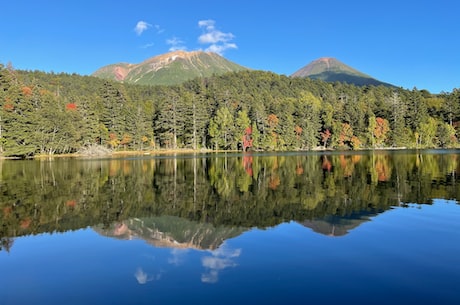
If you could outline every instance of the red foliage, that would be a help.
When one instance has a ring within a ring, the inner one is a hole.
[[[77,105],[74,103],[69,103],[67,104],[66,105],[66,110],[76,111],[77,109]]]
[[[251,127],[247,127],[243,136],[243,151],[245,151],[249,148],[251,148],[253,144],[252,133],[252,129]]]
[[[332,168],[332,164],[331,161],[329,161],[327,157],[324,157],[322,163],[322,169],[328,172],[331,172]]]
[[[69,200],[66,202],[66,206],[71,207],[72,207],[72,208],[76,206],[77,203],[76,200]]]
[[[324,130],[326,131],[320,133],[323,145],[326,146],[326,144],[329,138],[331,137],[331,133],[329,129]]]
[[[252,176],[253,174],[252,164],[253,162],[253,157],[250,155],[246,155],[244,156],[243,157],[243,166],[246,172],[249,176]]]

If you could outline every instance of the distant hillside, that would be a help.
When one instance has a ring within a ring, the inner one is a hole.
[[[206,77],[214,74],[219,75],[228,72],[246,70],[248,69],[230,61],[215,53],[199,51],[188,52],[182,51],[176,51],[150,58],[139,64],[119,63],[102,67],[92,74],[97,77],[129,83],[148,85],[168,85],[179,84],[185,81],[198,77]]]
[[[358,85],[356,86],[373,85],[377,86],[380,85],[394,87],[393,85],[386,83],[380,81],[349,66],[334,58],[325,57],[313,61],[304,67],[292,74],[291,77],[308,77],[314,79],[319,79],[328,82],[345,82],[351,84]]]

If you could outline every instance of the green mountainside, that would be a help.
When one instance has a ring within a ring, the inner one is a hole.
[[[230,61],[215,53],[199,51],[188,52],[182,51],[176,51],[160,55],[150,58],[139,64],[134,64],[122,63],[105,66],[95,71],[92,75],[101,78],[135,84],[146,85],[171,85],[183,83],[185,81],[198,77],[208,77],[214,75],[219,75],[228,72],[234,72],[248,69]]]
[[[313,61],[307,65],[293,73],[290,77],[303,77],[301,78],[309,77],[309,78],[322,80],[328,82],[343,82],[359,86],[370,85],[376,86],[381,85],[393,87],[393,85],[386,83],[380,81],[349,66],[334,58],[325,57]]]
[[[113,64],[105,66],[95,71],[92,75],[100,78],[133,84],[146,85],[173,85],[180,84],[188,80],[200,77],[208,77],[214,75],[220,75],[229,72],[235,72],[249,69],[230,61],[219,55],[211,52],[195,51],[190,52],[182,51],[176,51],[159,55],[150,58],[139,64],[123,63]],[[382,85],[391,87],[395,86],[380,81],[345,64],[334,58],[325,57],[313,61],[304,67],[293,73],[290,77],[296,77],[316,79],[322,80],[328,82],[342,82],[359,86],[370,85],[378,86]]]

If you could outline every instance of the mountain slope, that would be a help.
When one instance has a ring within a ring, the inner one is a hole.
[[[141,63],[137,64],[122,63],[105,66],[95,71],[92,75],[97,77],[129,83],[149,85],[169,85],[178,84],[197,77],[206,77],[215,74],[221,74],[233,71],[248,70],[248,69],[230,61],[215,53],[199,51],[188,52],[182,51],[176,51],[156,56],[148,59]]]
[[[325,57],[313,61],[307,65],[293,73],[290,77],[308,77],[314,79],[319,79],[328,82],[345,82],[351,84],[358,85],[356,86],[373,85],[377,86],[380,85],[389,86],[393,87],[393,85],[382,82],[347,65],[334,58]]]

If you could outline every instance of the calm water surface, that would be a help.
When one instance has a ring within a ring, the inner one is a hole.
[[[0,304],[363,304],[460,304],[460,189],[459,185],[460,151],[313,153],[172,156],[108,159],[58,159],[51,161],[0,161]]]

